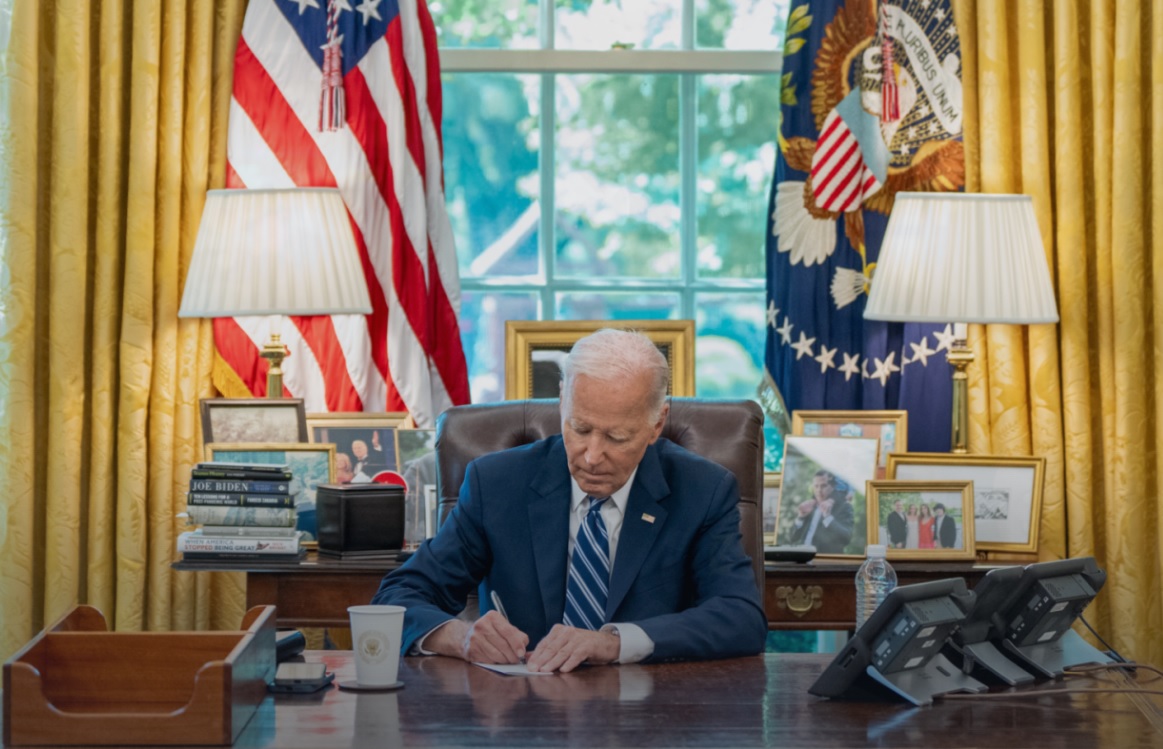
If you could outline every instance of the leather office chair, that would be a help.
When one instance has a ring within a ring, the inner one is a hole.
[[[762,523],[763,463],[763,414],[758,405],[750,401],[718,401],[676,397],[670,399],[670,412],[661,436],[732,471],[738,480],[740,492],[740,522],[744,551],[750,556],[759,591],[764,591]],[[439,420],[436,442],[437,484],[441,522],[456,504],[468,463],[479,456],[536,441],[562,432],[558,399],[537,399],[455,407],[446,410]]]

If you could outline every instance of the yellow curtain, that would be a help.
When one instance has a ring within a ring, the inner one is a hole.
[[[1048,456],[1040,551],[1043,559],[1094,554],[1108,573],[1107,584],[1086,618],[1125,657],[1163,663],[1163,602],[1161,596],[1163,521],[1159,513],[1159,445],[1163,424],[1163,316],[1163,53],[1163,5],[1130,0],[956,0],[957,23],[962,37],[969,192],[1019,192],[1033,196],[1058,292],[1060,326],[974,326],[970,339],[978,358],[971,372],[971,452]]]
[[[234,53],[246,0],[105,0],[19,0],[11,5],[10,33],[0,58],[0,432],[0,656],[6,658],[43,626],[80,601],[98,606],[117,630],[237,627],[243,610],[242,580],[236,576],[171,571],[182,488],[199,453],[198,398],[211,395],[212,344],[209,323],[176,319],[180,291],[207,189],[224,184],[225,132]]]

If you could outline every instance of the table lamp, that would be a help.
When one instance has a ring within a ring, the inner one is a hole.
[[[954,342],[947,355],[953,371],[952,453],[967,453],[968,405],[967,368],[975,357],[967,342],[967,323],[1033,324],[1058,322],[1059,318],[1041,236],[1029,195],[898,192],[876,265],[864,317],[871,320],[954,324]]]
[[[183,317],[228,317],[285,315],[369,314],[372,310],[348,212],[337,188],[311,188],[279,189],[233,189],[208,191],[178,316]],[[270,362],[266,397],[282,397],[282,360],[289,354],[276,331],[259,354]]]

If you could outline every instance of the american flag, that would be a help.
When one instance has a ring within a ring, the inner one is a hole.
[[[228,395],[242,387],[255,395],[264,395],[266,363],[258,353],[272,330],[280,332],[291,353],[284,363],[285,394],[303,398],[308,411],[409,411],[420,426],[432,426],[444,408],[469,401],[467,371],[458,326],[460,295],[455,249],[442,191],[441,86],[435,29],[424,0],[250,0],[236,54],[228,138],[227,188],[338,187],[348,207],[374,311],[368,316],[217,318],[213,332],[220,360],[215,372],[215,386]],[[342,91],[325,88],[325,57],[332,61],[337,50]]]

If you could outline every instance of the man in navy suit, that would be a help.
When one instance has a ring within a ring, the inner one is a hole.
[[[956,548],[957,531],[955,520],[946,514],[946,507],[941,503],[937,503],[934,507],[935,522],[934,533],[939,548],[948,549]]]
[[[605,329],[577,342],[564,366],[562,391],[562,435],[480,458],[469,464],[457,504],[435,538],[425,543],[401,568],[387,575],[372,602],[406,606],[402,653],[443,654],[477,662],[516,663],[525,658],[530,670],[571,671],[578,665],[742,656],[762,651],[768,626],[748,557],[743,553],[739,528],[738,489],[734,474],[660,437],[667,415],[668,363],[648,337],[635,333]],[[603,620],[590,629],[565,625],[567,583],[590,504],[608,498],[597,507],[608,535],[610,568]],[[509,618],[492,609],[472,623],[454,618],[464,607],[467,594],[479,584],[482,611],[496,592]]]

